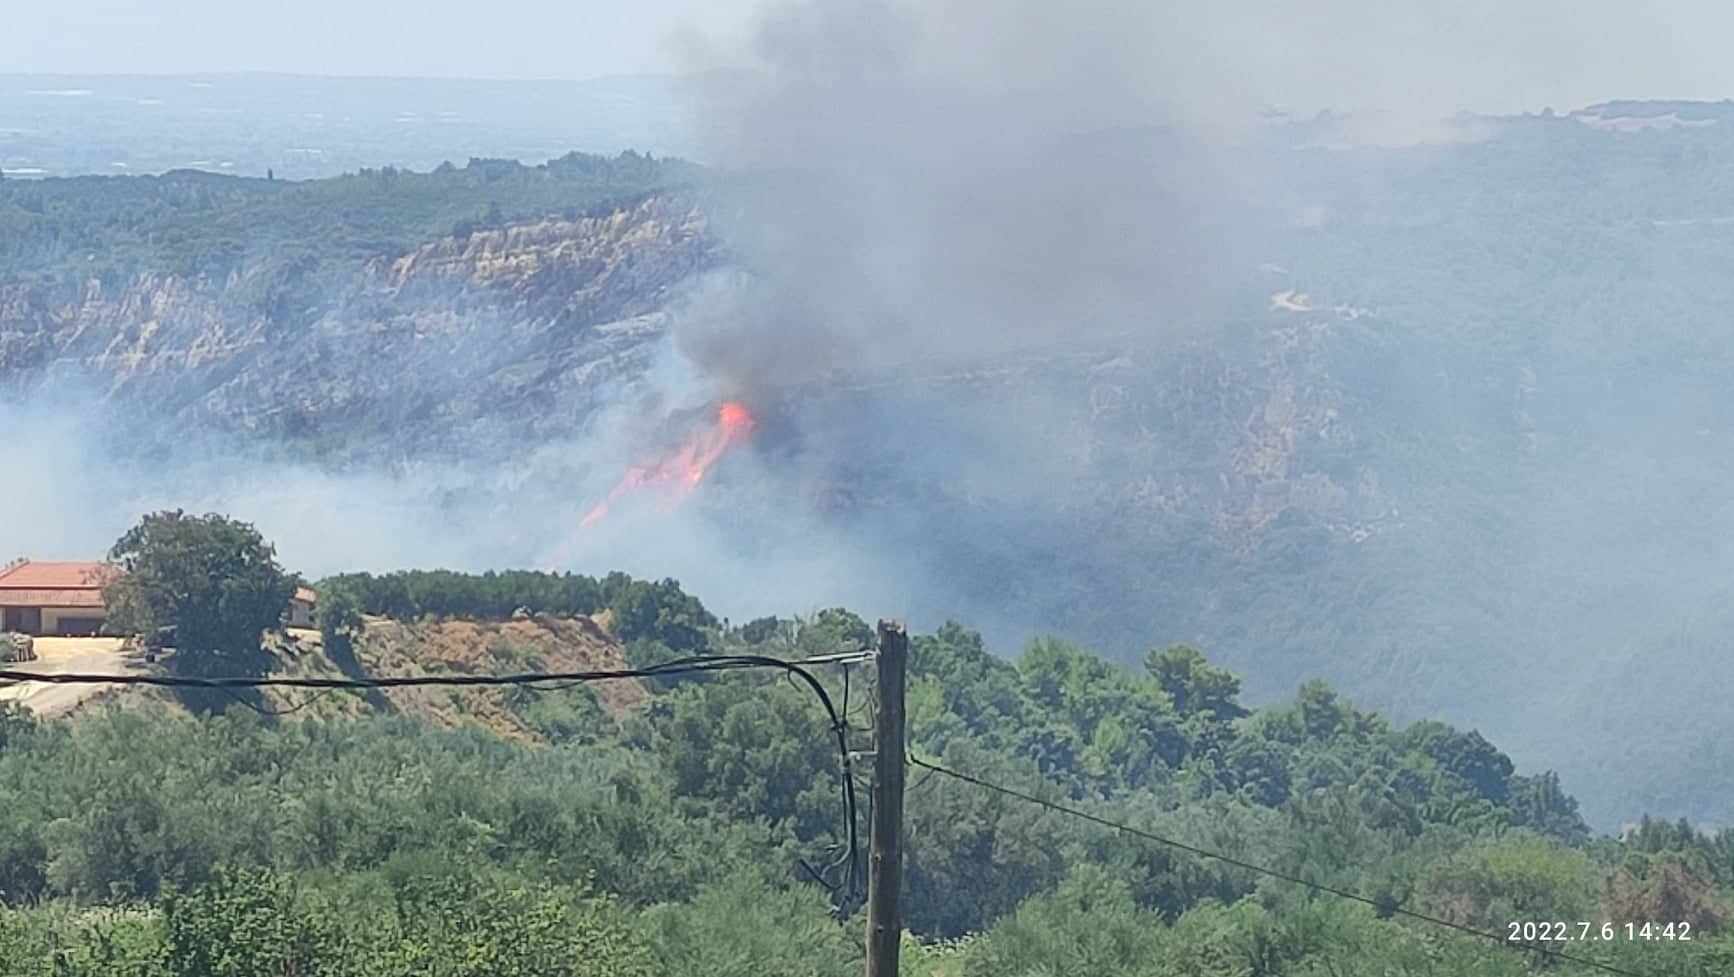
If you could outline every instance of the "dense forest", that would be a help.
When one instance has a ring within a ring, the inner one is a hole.
[[[444,235],[463,236],[476,229],[532,216],[605,212],[649,191],[684,186],[698,171],[679,161],[662,161],[630,151],[608,158],[575,153],[533,167],[505,159],[472,159],[462,168],[446,163],[428,173],[372,167],[331,179],[301,182],[230,176],[183,169],[152,177],[86,177],[44,181],[0,180],[0,264],[9,280],[112,279],[141,272],[166,272],[222,278],[246,260],[265,261],[305,271],[304,265],[346,267]]]
[[[536,743],[509,740],[476,723],[449,729],[387,710],[345,720],[226,707],[195,714],[167,700],[119,698],[68,719],[41,721],[10,708],[0,715],[0,899],[0,971],[10,975],[651,975],[846,975],[861,969],[859,894],[847,886],[838,752],[812,694],[773,674],[741,673],[653,679],[647,706],[618,720],[597,709],[592,686],[513,692],[511,702],[542,730]],[[1734,842],[1681,825],[1648,822],[1623,839],[1592,837],[1554,774],[1525,774],[1481,735],[1425,720],[1401,728],[1312,681],[1279,706],[1248,710],[1237,678],[1186,645],[1156,647],[1133,669],[1057,640],[1038,641],[1005,659],[957,623],[911,640],[909,720],[913,761],[907,803],[906,972],[921,975],[1503,975],[1593,972],[1412,918],[1413,913],[1504,937],[1511,923],[1565,922],[1614,939],[1550,947],[1643,974],[1723,974],[1734,962],[1734,943],[1721,937],[1734,887]],[[325,642],[362,642],[388,618],[602,613],[616,618],[631,661],[648,665],[691,651],[762,654],[797,660],[870,644],[868,623],[842,608],[802,618],[723,623],[672,581],[517,574],[408,573],[323,580]],[[815,664],[861,743],[871,676]],[[1076,811],[1235,859],[1217,862],[1070,814]],[[984,788],[952,773],[1006,787],[1050,806]]]

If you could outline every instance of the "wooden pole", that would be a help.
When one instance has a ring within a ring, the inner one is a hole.
[[[875,737],[872,820],[869,844],[869,873],[867,927],[867,977],[897,977],[902,929],[900,910],[903,805],[905,777],[905,674],[908,638],[901,621],[881,621],[877,633],[877,708],[874,725]]]

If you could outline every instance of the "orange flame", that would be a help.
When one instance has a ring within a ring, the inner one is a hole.
[[[628,494],[656,486],[672,486],[674,493],[669,504],[677,504],[689,496],[703,480],[715,463],[735,445],[749,437],[758,422],[744,404],[728,401],[718,407],[716,424],[698,432],[665,458],[634,466],[614,489],[580,521],[579,530],[590,527],[607,515],[613,505]],[[565,562],[563,556],[549,562],[553,568]],[[562,552],[570,549],[570,541]]]

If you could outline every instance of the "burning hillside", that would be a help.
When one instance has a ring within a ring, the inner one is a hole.
[[[665,507],[677,505],[690,496],[717,462],[734,447],[748,439],[758,424],[755,414],[744,404],[737,401],[725,401],[698,415],[702,419],[693,424],[672,449],[634,465],[611,491],[580,520],[578,533],[601,521],[621,501],[630,497],[655,498]],[[565,564],[578,538],[575,532],[547,563],[551,569]]]
[[[606,515],[612,505],[624,496],[642,490],[668,487],[673,493],[672,502],[684,500],[703,479],[711,468],[729,449],[749,436],[756,423],[754,416],[742,403],[730,401],[717,406],[714,424],[702,428],[682,443],[669,455],[634,466],[616,487],[581,520],[580,528],[594,524]]]

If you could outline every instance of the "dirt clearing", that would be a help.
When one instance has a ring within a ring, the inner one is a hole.
[[[40,637],[33,640],[37,660],[11,664],[10,669],[38,674],[92,673],[97,674],[123,674],[141,671],[143,667],[142,657],[135,652],[122,652],[122,638],[80,638]],[[21,682],[0,686],[0,701],[16,701],[42,716],[61,716],[83,702],[114,687],[101,685],[58,685],[36,682]]]

